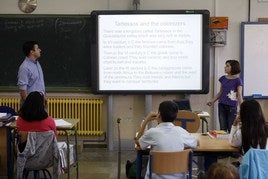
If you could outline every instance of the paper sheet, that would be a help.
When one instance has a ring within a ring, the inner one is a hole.
[[[8,114],[6,113],[0,113],[0,118],[6,116]]]
[[[68,126],[72,126],[72,124],[68,122],[63,119],[55,119],[56,126],[59,127],[59,126],[62,127]]]

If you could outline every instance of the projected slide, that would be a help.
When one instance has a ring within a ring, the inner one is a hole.
[[[124,91],[126,92],[131,91],[136,92],[143,91],[155,91],[159,92],[164,91],[197,91],[199,92],[203,90],[203,37],[203,14],[107,14],[99,14],[97,17],[97,55],[97,87],[98,91]]]

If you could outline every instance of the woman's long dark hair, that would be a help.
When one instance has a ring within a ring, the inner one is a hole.
[[[268,134],[268,130],[262,110],[260,105],[256,100],[252,99],[251,100],[247,100],[242,103],[240,109],[240,116],[242,124],[241,132],[242,134],[242,148],[244,153],[246,153],[252,146],[252,148],[256,148],[260,147],[260,149],[265,149],[266,147],[267,140]]]
[[[33,121],[40,121],[47,118],[48,116],[47,112],[45,110],[44,100],[44,96],[40,93],[36,91],[32,92],[28,95],[19,112],[19,116],[23,118],[25,120],[30,122]]]

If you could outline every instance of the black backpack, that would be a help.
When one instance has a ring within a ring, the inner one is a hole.
[[[126,166],[126,174],[127,178],[136,178],[136,170],[137,172],[136,164],[136,160],[132,162],[128,160],[127,159]]]

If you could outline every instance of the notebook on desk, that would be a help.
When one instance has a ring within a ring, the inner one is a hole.
[[[56,128],[57,127],[68,127],[72,126],[72,124],[68,122],[63,119],[55,119]]]
[[[1,122],[8,120],[12,115],[9,113],[0,113],[0,121],[3,121]]]
[[[12,114],[8,113],[1,113],[0,116],[1,116],[0,119],[0,126],[1,128],[4,124],[4,126],[9,126],[6,124],[8,124],[14,121],[15,119],[14,115],[13,117]]]
[[[219,130],[211,130],[206,133],[210,136],[209,137],[213,138],[222,139],[228,139],[229,137],[229,133],[225,132],[227,131]]]

